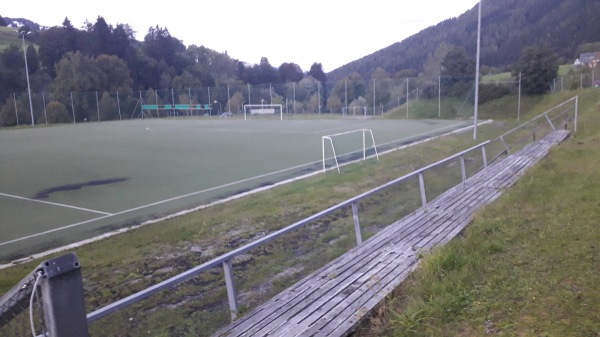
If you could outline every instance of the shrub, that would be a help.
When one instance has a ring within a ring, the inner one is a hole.
[[[67,123],[72,122],[72,118],[69,114],[67,109],[65,105],[59,102],[53,101],[48,104],[46,108],[48,120],[48,123]]]

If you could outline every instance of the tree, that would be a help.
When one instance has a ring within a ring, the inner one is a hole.
[[[351,73],[351,74],[337,82],[333,89],[333,95],[335,95],[341,99],[347,104],[353,101],[359,97],[364,97],[366,93],[366,84],[361,75],[356,72]]]
[[[311,76],[323,84],[327,79],[326,75],[323,70],[323,67],[321,63],[315,63],[317,62],[313,63],[308,73],[309,76]]]
[[[231,107],[231,111],[229,112],[237,113],[241,113],[245,98],[243,93],[239,91],[236,91],[229,99],[226,103],[227,108],[228,110],[230,106]]]
[[[377,67],[371,76],[372,80],[369,84],[366,98],[367,98],[369,104],[372,108],[374,101],[377,105],[382,104],[386,104],[390,101],[391,95],[390,91],[391,83],[391,79],[389,75],[385,70],[380,67]]]
[[[130,72],[125,61],[113,55],[106,55],[102,54],[95,58],[94,61],[98,75],[98,82],[95,90],[106,91],[113,91],[111,92],[119,91],[126,94],[130,94],[132,91],[133,80],[131,78]]]
[[[294,82],[298,83],[299,81],[303,79],[304,75],[300,66],[294,63],[284,63],[278,68],[278,72],[280,80],[284,82]]]
[[[1,15],[0,18],[0,26],[5,27],[7,26],[7,24],[5,20]]]
[[[319,87],[320,85],[318,81],[311,76],[308,76],[301,80],[296,87],[296,101],[301,101],[308,100],[319,91]]]
[[[315,62],[311,67],[308,76],[312,77],[318,81],[320,82],[321,86],[320,95],[321,93],[321,104],[326,104],[327,98],[328,97],[326,81],[327,81],[327,77],[323,70],[323,67],[321,63],[319,63]]]
[[[339,98],[335,95],[331,95],[328,99],[327,103],[327,107],[332,113],[336,113],[341,112],[342,109],[344,105],[340,98]]]
[[[436,78],[441,75],[442,71],[442,63],[445,57],[448,53],[453,47],[443,42],[436,50],[433,55],[429,55],[423,67],[423,76],[426,78]]]
[[[475,70],[475,61],[467,55],[464,49],[457,47],[455,47],[447,52],[442,62],[442,86],[446,89],[442,89],[447,92],[449,91],[451,96],[463,96],[471,89],[474,78]]]
[[[271,65],[266,57],[262,57],[260,63],[258,67],[258,73],[259,83],[252,83],[255,84],[259,84],[274,83],[278,82],[278,75],[277,70],[273,67]]]
[[[76,114],[77,121],[88,118],[90,113],[95,110],[96,103],[95,96],[84,93],[96,90],[99,86],[101,75],[98,70],[93,59],[78,52],[69,52],[60,60],[56,66],[56,73],[54,97],[65,105],[69,104],[70,100],[70,96],[71,92],[80,93],[73,95]]]
[[[105,20],[102,16],[98,16],[96,23],[92,27],[90,33],[90,37],[93,42],[92,45],[92,49],[89,54],[95,57],[104,54],[112,55],[116,54],[114,50],[115,48],[112,32],[113,30],[112,26],[108,25]]]
[[[107,92],[103,92],[100,101],[99,99],[100,120],[108,120],[119,119],[119,115],[118,104],[115,98],[111,97],[111,95]]]
[[[69,114],[67,109],[65,105],[59,102],[52,101],[47,104],[47,115],[49,123],[65,123],[72,122],[72,118]]]
[[[68,28],[52,27],[40,33],[39,44],[39,58],[43,67],[45,67],[53,77],[55,74],[55,65],[60,61],[64,54],[70,51],[75,51],[75,44],[76,36],[75,29],[71,27],[72,31]],[[67,19],[64,20],[68,23]]]
[[[178,74],[180,72],[186,67],[186,61],[190,59],[183,56],[186,49],[181,41],[171,36],[167,28],[157,27],[150,27],[142,45],[142,48],[146,55],[158,61],[164,61],[167,66],[172,66]]]
[[[9,93],[20,92],[26,89],[25,67],[22,49],[16,45],[11,45],[0,52],[0,99],[7,98]]]
[[[513,76],[518,76],[520,72],[522,76],[522,86],[523,92],[527,95],[537,95],[547,93],[551,88],[550,82],[557,77],[559,67],[557,57],[555,53],[551,49],[544,45],[537,45],[526,48],[522,51],[521,56],[513,72]]]

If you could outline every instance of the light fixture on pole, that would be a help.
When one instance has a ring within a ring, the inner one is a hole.
[[[481,30],[481,4],[482,0],[479,1],[478,18],[477,45],[476,60],[476,68],[475,87],[475,91],[474,114],[474,129],[473,136],[474,140],[477,140],[477,133],[478,115],[479,93],[480,59]]]
[[[29,35],[29,32],[25,33],[24,31],[20,33],[20,34],[22,38],[23,46],[24,56],[26,71],[26,75],[28,91],[29,103],[30,107],[31,121],[31,126],[35,125],[33,112],[31,94],[30,84],[28,66],[26,51],[24,39],[25,35]]]
[[[216,101],[215,99],[214,104],[217,104],[218,102],[219,106],[219,114],[223,113],[222,112],[222,108],[221,103],[220,101]]]

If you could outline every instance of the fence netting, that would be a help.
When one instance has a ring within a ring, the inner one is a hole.
[[[36,272],[30,274],[22,280],[10,291],[0,298],[0,335],[8,337],[31,336],[46,336],[46,326],[44,318],[43,305],[43,297],[40,291],[33,291],[37,286],[36,280],[40,277]]]

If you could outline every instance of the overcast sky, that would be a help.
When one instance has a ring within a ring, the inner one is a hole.
[[[4,17],[25,18],[45,26],[60,26],[67,16],[75,28],[81,28],[86,20],[94,24],[98,16],[102,16],[109,24],[128,23],[136,32],[136,39],[142,40],[150,27],[156,25],[168,29],[171,35],[183,41],[185,45],[201,45],[220,52],[227,52],[232,57],[251,64],[259,63],[262,56],[267,57],[272,66],[277,67],[286,61],[296,63],[306,72],[314,62],[321,62],[326,73],[343,65],[400,41],[420,31],[445,19],[458,16],[478,4],[479,0],[371,0],[361,1],[345,0],[202,0],[196,1],[170,0],[166,1],[100,0],[31,0],[7,2],[3,5],[0,14]]]

